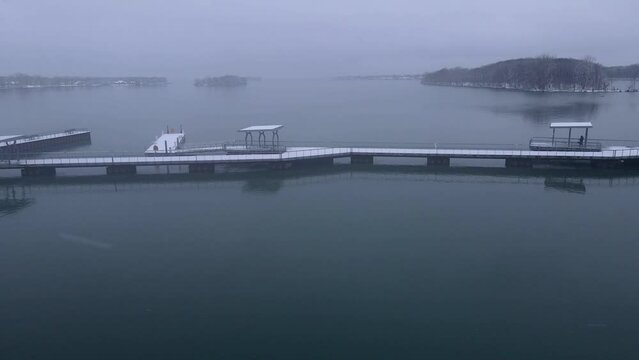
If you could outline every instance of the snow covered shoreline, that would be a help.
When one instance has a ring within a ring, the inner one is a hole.
[[[60,88],[77,88],[81,87],[85,88],[109,86],[130,87],[163,86],[168,84],[166,78],[160,77],[87,77],[65,76],[50,77],[36,76],[21,74],[6,76],[0,76],[0,90],[23,89]]]

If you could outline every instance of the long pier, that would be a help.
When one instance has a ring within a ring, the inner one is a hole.
[[[599,151],[549,151],[493,149],[435,148],[364,147],[291,147],[280,153],[210,154],[148,156],[95,156],[76,154],[53,157],[0,160],[0,169],[20,169],[23,176],[55,175],[57,168],[106,168],[106,174],[134,174],[140,166],[180,165],[188,166],[190,173],[214,172],[217,165],[263,164],[276,169],[282,169],[299,164],[332,164],[335,159],[350,158],[352,164],[373,164],[375,158],[425,158],[427,166],[450,166],[450,159],[504,159],[506,167],[531,167],[537,162],[588,162],[595,167],[611,168],[629,165],[639,165],[639,147],[606,149]]]

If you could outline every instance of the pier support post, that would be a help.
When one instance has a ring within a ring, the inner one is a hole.
[[[374,164],[374,158],[373,156],[365,155],[352,155],[351,158],[351,164],[366,164],[370,165]]]
[[[214,173],[215,171],[215,166],[216,165],[208,163],[210,164],[190,164],[188,168],[189,168],[189,173]]]
[[[56,174],[56,168],[52,167],[27,167],[21,169],[21,173],[23,177],[28,177],[49,176],[55,176]]]
[[[507,158],[505,161],[505,167],[508,168],[529,168],[533,167],[533,160],[528,158]]]
[[[135,174],[137,173],[137,169],[135,165],[112,165],[106,167],[106,171],[107,175],[128,175]]]
[[[449,157],[437,156],[430,156],[428,157],[427,158],[427,166],[440,166],[449,167],[450,165],[450,159]]]

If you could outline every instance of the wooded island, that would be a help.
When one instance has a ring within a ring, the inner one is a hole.
[[[632,80],[639,77],[639,64],[624,66],[605,67],[598,63],[592,58],[586,58],[581,60],[569,58],[556,58],[549,56],[541,56],[534,58],[527,58],[507,60],[475,68],[446,68],[433,72],[424,74],[421,81],[425,85],[437,85],[511,89],[533,91],[599,92],[614,91],[611,87],[611,79],[621,78]]]

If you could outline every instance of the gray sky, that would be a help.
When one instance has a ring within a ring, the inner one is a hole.
[[[162,75],[174,78],[186,78],[204,75],[238,74],[271,77],[319,77],[352,74],[419,73],[447,66],[475,66],[507,58],[534,56],[544,53],[579,58],[590,54],[605,65],[639,63],[639,0],[542,0],[528,1],[506,0],[453,0],[439,1],[415,0],[187,0],[173,1],[151,0],[0,0],[0,75],[20,72],[47,75]]]

